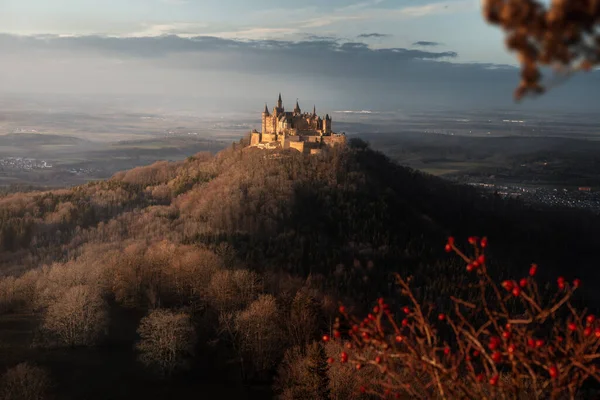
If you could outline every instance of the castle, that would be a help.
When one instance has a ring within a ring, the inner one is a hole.
[[[324,146],[332,146],[336,144],[345,144],[346,140],[345,134],[337,134],[332,131],[332,118],[328,115],[322,118],[316,114],[316,106],[311,113],[302,113],[297,100],[293,112],[286,112],[282,100],[280,93],[277,103],[271,114],[266,104],[262,116],[262,132],[254,130],[251,133],[251,146],[259,146],[263,144],[286,149],[292,148],[304,153],[315,154]]]

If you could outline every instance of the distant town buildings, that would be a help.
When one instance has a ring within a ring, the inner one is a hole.
[[[316,105],[311,113],[302,113],[297,100],[294,110],[286,113],[280,94],[276,105],[271,113],[266,104],[262,116],[262,128],[260,133],[254,129],[251,133],[251,146],[266,148],[272,148],[295,149],[303,153],[316,153],[324,146],[330,146],[346,143],[346,135],[332,132],[332,118],[328,115],[322,118],[316,114]],[[270,143],[270,146],[263,146]]]

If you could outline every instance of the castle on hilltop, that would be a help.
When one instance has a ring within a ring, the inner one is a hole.
[[[302,113],[297,100],[293,112],[286,112],[282,100],[280,93],[277,103],[271,114],[266,104],[262,116],[262,132],[254,130],[251,133],[251,146],[257,146],[266,145],[271,148],[278,147],[285,149],[293,148],[303,153],[317,153],[324,146],[332,146],[336,144],[345,144],[346,140],[345,134],[337,134],[332,131],[332,119],[328,114],[323,118],[317,115],[315,106],[312,113]]]

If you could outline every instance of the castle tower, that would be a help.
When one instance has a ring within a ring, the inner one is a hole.
[[[325,118],[325,120],[323,120],[323,130],[324,134],[328,134],[332,132],[331,131],[332,122],[331,118],[328,113]]]
[[[264,134],[268,133],[267,130],[267,120],[270,115],[267,104],[265,102],[265,108],[262,114],[262,134]]]
[[[277,108],[282,110],[283,106],[282,100],[281,93],[279,93],[279,97],[277,103]]]
[[[294,109],[294,113],[295,115],[299,115],[301,114],[301,110],[298,102],[298,99],[297,99],[295,108]]]
[[[318,115],[316,113],[316,105],[314,105],[313,108],[313,116],[314,116]]]

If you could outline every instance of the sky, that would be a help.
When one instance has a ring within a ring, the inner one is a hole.
[[[0,0],[0,93],[95,94],[102,96],[132,95],[166,97],[193,97],[221,105],[232,99],[261,109],[281,91],[292,102],[298,97],[309,104],[318,103],[330,108],[379,109],[423,108],[429,106],[468,107],[513,107],[512,92],[519,81],[515,57],[504,48],[502,31],[482,20],[480,0],[130,0]],[[578,76],[544,96],[519,107],[594,107],[600,98],[599,71],[583,76]]]

